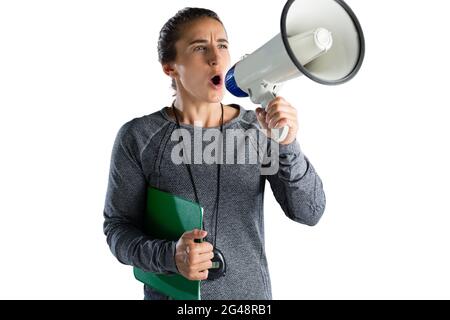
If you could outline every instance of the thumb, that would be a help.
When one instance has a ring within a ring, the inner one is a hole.
[[[262,120],[263,118],[265,121],[266,112],[264,108],[259,107],[255,109],[256,114],[258,118]]]
[[[259,107],[255,109],[255,112],[257,116],[257,119],[263,129],[268,129],[265,119],[266,117],[266,111],[262,108]]]
[[[258,117],[259,115],[260,117],[260,115],[263,110],[262,108],[258,107],[255,109],[255,111]]]

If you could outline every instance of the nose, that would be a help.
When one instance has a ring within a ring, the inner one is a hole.
[[[210,50],[209,63],[210,66],[217,66],[219,62],[220,58],[220,56],[219,52],[217,48],[212,48],[214,49]]]

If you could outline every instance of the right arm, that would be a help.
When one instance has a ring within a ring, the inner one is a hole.
[[[129,129],[132,123],[128,122],[119,131],[114,143],[111,159],[108,185],[104,210],[104,222],[103,229],[107,238],[107,242],[113,254],[121,263],[134,266],[148,272],[165,273],[178,273],[175,261],[176,241],[153,239],[145,235],[142,229],[146,203],[147,183],[140,164],[138,148]]]
[[[195,230],[186,232],[176,241],[152,239],[145,234],[142,229],[146,205],[147,183],[140,164],[139,153],[135,141],[129,131],[130,122],[121,128],[115,140],[111,158],[108,186],[104,210],[104,232],[107,238],[107,242],[113,254],[121,263],[134,266],[148,272],[163,273],[179,273],[191,280],[203,280],[208,277],[208,269],[212,266],[213,250],[212,245],[206,242],[196,244],[193,239],[203,239],[206,235],[206,231]]]

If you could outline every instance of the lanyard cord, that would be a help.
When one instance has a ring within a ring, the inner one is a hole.
[[[219,212],[220,185],[220,176],[221,166],[219,160],[217,171],[217,188],[215,206],[215,229],[214,234],[213,247],[217,246],[216,245],[217,227],[218,216]],[[200,203],[197,192],[192,173],[190,166],[187,162],[184,162],[187,168],[190,177],[196,201],[200,206]],[[221,138],[223,133],[223,118],[224,112],[223,105],[221,102],[221,128],[220,126]],[[172,105],[173,112],[175,116],[178,128],[180,129],[180,125],[178,117],[175,108],[175,100]],[[222,142],[220,153],[222,153],[223,144]],[[218,157],[215,158],[219,159]],[[184,145],[184,140],[183,143]]]

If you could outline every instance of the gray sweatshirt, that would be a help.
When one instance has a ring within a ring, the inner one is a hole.
[[[323,214],[326,202],[321,180],[301,150],[297,140],[287,145],[279,145],[267,138],[265,145],[251,135],[235,143],[235,157],[226,157],[230,150],[224,147],[221,167],[219,213],[217,223],[216,247],[220,249],[226,260],[228,273],[223,277],[212,281],[206,280],[201,282],[201,299],[272,299],[271,284],[265,250],[263,200],[266,180],[268,180],[275,197],[286,216],[294,221],[311,226],[315,225]],[[113,148],[104,211],[104,232],[111,251],[121,263],[137,267],[149,272],[168,273],[179,273],[175,263],[176,241],[149,238],[143,231],[143,222],[146,203],[146,190],[149,185],[195,202],[192,184],[185,164],[173,163],[174,148],[181,142],[174,138],[177,127],[176,122],[168,116],[166,107],[153,113],[127,122],[119,130]],[[204,209],[204,227],[208,234],[207,241],[212,243],[214,236],[214,207],[216,198],[217,164],[203,161],[199,164],[193,155],[190,164],[200,203]],[[239,116],[224,124],[224,131],[244,132],[261,131],[255,112],[236,105],[231,105],[240,110]],[[279,146],[277,171],[272,174],[261,174],[261,168],[269,166],[259,156],[256,162],[250,160],[249,150],[259,150],[259,155],[273,156],[273,145]],[[181,123],[181,127],[190,133],[193,150],[195,141],[194,131],[204,133],[221,128],[202,128]],[[236,164],[239,152],[245,146],[245,162]],[[211,141],[200,141],[201,149],[205,149]],[[231,141],[224,132],[224,142],[228,146]],[[153,292],[151,288],[145,287],[146,291]]]

